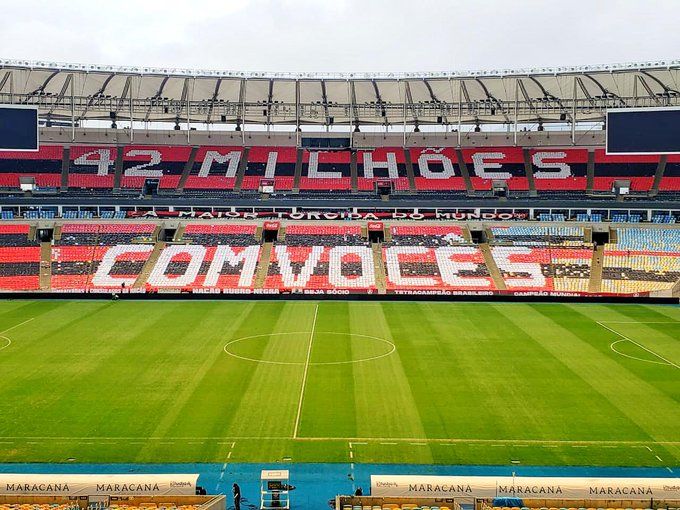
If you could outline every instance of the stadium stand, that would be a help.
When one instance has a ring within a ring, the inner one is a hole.
[[[274,179],[274,187],[275,191],[289,191],[293,189],[297,155],[297,149],[290,147],[251,147],[249,151],[248,159],[242,184],[242,190],[258,190],[262,178]]]
[[[42,262],[50,262],[44,283],[40,278],[41,250],[39,242],[30,240],[36,230],[27,223],[4,223],[0,225],[0,287],[4,290],[29,290],[79,291],[129,288],[196,290],[226,292],[256,291],[295,292],[399,293],[453,291],[523,291],[598,292],[628,294],[672,290],[680,278],[680,230],[671,227],[619,228],[611,243],[597,249],[586,240],[586,229],[578,225],[491,224],[487,230],[488,243],[471,243],[469,231],[459,225],[430,223],[390,225],[383,241],[369,242],[359,223],[290,223],[280,227],[279,240],[263,244],[260,240],[262,229],[257,223],[190,222],[177,229],[173,240],[160,241],[156,238],[162,227],[154,223],[108,222],[79,217],[56,227],[51,249],[42,255]],[[591,267],[597,259],[597,275],[591,277]]]
[[[303,151],[302,164],[302,173],[299,188],[302,191],[315,192],[346,192],[351,190],[350,152],[346,151]]]
[[[61,226],[61,238],[54,241],[52,251],[52,273],[51,286],[53,290],[86,289],[93,287],[114,288],[133,285],[153,247],[152,235],[156,229],[155,225],[148,223],[67,223]]]
[[[19,177],[33,177],[37,186],[43,188],[54,188],[60,185],[63,150],[61,146],[43,145],[38,152],[26,152],[0,151],[0,189],[19,189]]]
[[[584,243],[584,232],[581,227],[569,226],[492,226],[490,230],[495,244],[491,248],[493,256],[508,289],[515,290],[537,290],[587,292],[590,278],[590,269],[593,253],[593,245]]]
[[[284,290],[351,290],[355,292],[376,291],[376,286],[372,253],[368,241],[361,236],[361,226],[331,225],[294,225],[287,226],[284,240],[274,244],[270,264],[265,281],[265,288]]]
[[[252,289],[254,276],[260,253],[260,244],[256,239],[257,225],[213,224],[188,224],[185,229],[181,241],[187,244],[174,244],[164,248],[149,277],[148,283],[151,288],[206,288],[229,289],[247,288]]]
[[[29,240],[29,235],[31,228],[28,224],[12,224],[0,224],[0,289],[7,291],[26,291],[39,289],[40,247],[38,242]]]
[[[618,242],[605,245],[603,271],[602,290],[607,292],[624,293],[634,293],[670,289],[680,278],[680,230],[666,230],[634,228],[623,228],[618,230]]]
[[[363,191],[373,191],[378,181],[390,180],[393,184],[394,190],[399,191],[409,190],[409,183],[404,150],[400,148],[381,147],[370,151],[358,151],[357,156],[358,190]]]
[[[657,155],[639,156],[607,155],[604,149],[595,149],[595,163],[594,184],[593,189],[596,191],[611,191],[615,180],[629,180],[631,185],[631,191],[648,192],[651,188],[659,159]]]
[[[73,193],[86,191],[102,194],[114,188],[116,164],[120,150],[122,166],[119,185],[122,192],[139,192],[147,179],[159,179],[159,187],[165,194],[183,190],[188,193],[234,191],[238,172],[243,160],[244,170],[241,191],[258,190],[262,178],[274,178],[276,191],[291,191],[294,186],[298,151],[295,147],[255,146],[245,149],[239,146],[200,146],[194,150],[189,146],[167,145],[74,145],[69,147],[66,187]],[[530,148],[526,157],[521,147],[481,147],[460,149],[460,153],[474,191],[490,192],[494,180],[506,182],[509,192],[521,195],[534,190],[545,196],[556,194],[563,199],[584,197],[587,185],[588,149]],[[450,147],[412,147],[406,151],[400,147],[377,147],[372,150],[357,150],[357,190],[367,192],[375,191],[376,181],[391,181],[395,192],[411,191],[408,167],[413,169],[413,191],[425,193],[463,194],[466,190],[466,183],[459,167],[457,150]],[[19,176],[34,177],[38,188],[60,188],[64,146],[46,144],[37,152],[5,152],[0,155],[0,190],[19,189]],[[301,150],[300,190],[315,194],[351,191],[351,151],[317,151]],[[615,180],[630,181],[633,193],[651,191],[659,156],[612,156],[597,148],[594,153],[594,192],[611,192]],[[658,190],[661,196],[680,191],[680,157],[670,155]],[[185,167],[190,163],[191,167],[184,184],[182,178]],[[534,174],[531,181],[526,171],[527,163]]]
[[[454,289],[467,290],[487,290],[495,288],[479,247],[472,245],[465,240],[461,227],[455,226],[391,226],[391,240],[383,245],[383,256],[386,272],[388,290],[450,290]]]
[[[529,185],[525,170],[522,148],[510,147],[494,148],[462,149],[463,159],[468,168],[474,190],[491,190],[493,181],[498,180],[505,181],[510,191],[529,191]]]
[[[466,186],[465,181],[458,168],[456,152],[454,148],[414,148],[410,150],[410,155],[413,166],[415,178],[415,186],[417,191],[444,191],[448,192],[457,191],[466,191]]]

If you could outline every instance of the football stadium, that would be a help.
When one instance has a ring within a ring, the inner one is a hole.
[[[425,73],[310,73],[226,71],[0,59],[0,510],[237,510],[312,509],[364,510],[656,510],[680,507],[680,61]]]

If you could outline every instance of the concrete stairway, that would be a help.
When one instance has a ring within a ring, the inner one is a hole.
[[[149,257],[145,263],[132,288],[143,288],[147,282],[148,278],[156,263],[162,251],[165,247],[166,243],[161,241],[157,241]]]
[[[385,267],[383,262],[382,253],[382,243],[372,243],[372,247],[374,266],[374,270],[376,286],[379,294],[386,294],[386,280]]]
[[[243,150],[237,171],[235,180],[234,189],[236,191],[241,191],[247,165],[250,148],[246,147]]]
[[[260,258],[255,276],[254,285],[254,289],[261,289],[263,288],[270,264],[271,254],[273,246],[273,242],[265,242],[262,246]]]
[[[415,175],[414,173],[413,164],[411,158],[411,154],[409,150],[405,148],[404,152],[406,165],[405,163],[409,185],[409,193],[416,193]]]
[[[594,183],[594,170],[595,154],[593,150],[588,152],[587,173],[587,177],[586,192],[589,193],[593,191]]]
[[[460,173],[464,180],[466,186],[466,190],[468,194],[473,194],[474,190],[469,173],[467,166],[465,163],[463,155],[461,150],[456,149],[456,156],[458,168]]]
[[[680,297],[680,280],[678,280],[674,285],[671,290],[671,295],[674,297]]]
[[[489,271],[491,277],[495,285],[498,290],[507,290],[507,288],[499,269],[492,255],[490,247],[487,243],[480,243],[479,246],[482,253],[484,257],[485,263]]]
[[[39,277],[40,291],[49,291],[51,288],[51,242],[41,242],[41,256]]]
[[[588,288],[588,292],[593,293],[601,292],[602,277],[603,271],[603,264],[604,246],[599,245],[594,249],[591,264],[591,274]]]
[[[60,182],[60,192],[68,192],[68,175],[70,163],[70,147],[64,147],[62,155],[62,166]]]
[[[176,230],[176,231],[173,237],[173,242],[180,242],[182,239],[186,226],[185,224],[180,224]]]
[[[664,174],[667,162],[667,155],[661,155],[660,159],[656,169],[653,183],[649,193],[650,196],[656,196],[659,190],[659,186]]]
[[[190,155],[184,167],[177,187],[177,191],[183,192],[184,188],[194,164],[198,150],[198,147],[192,147]]]
[[[299,189],[302,175],[303,155],[303,149],[297,149],[295,171],[294,176],[294,180],[292,192],[295,193],[299,193]]]

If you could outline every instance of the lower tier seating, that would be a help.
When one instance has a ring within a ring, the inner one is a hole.
[[[493,246],[491,250],[494,259],[508,290],[534,290],[587,292],[590,278],[592,255],[592,248],[581,247],[545,246],[536,247],[524,246]]]
[[[40,251],[39,242],[29,240],[30,226],[26,224],[6,224],[0,226],[0,290],[11,291],[27,291],[39,289]]]

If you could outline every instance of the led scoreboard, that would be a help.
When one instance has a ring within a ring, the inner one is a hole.
[[[38,135],[38,107],[18,105],[4,105],[0,104],[0,151],[38,151],[39,146]]]
[[[680,154],[680,107],[655,107],[653,108],[629,108],[611,109],[607,111],[606,124],[606,154],[634,155],[651,154]]]

